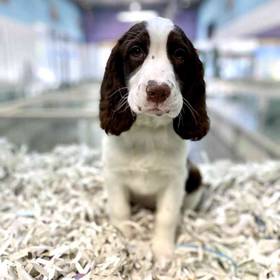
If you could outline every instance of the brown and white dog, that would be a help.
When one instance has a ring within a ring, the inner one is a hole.
[[[192,44],[181,29],[170,20],[158,17],[148,21],[136,24],[127,31],[118,41],[111,54],[107,64],[101,88],[100,111],[100,118],[101,126],[108,135],[104,138],[103,147],[103,157],[105,185],[108,191],[108,202],[110,218],[113,224],[122,229],[122,222],[130,218],[130,201],[137,201],[147,206],[156,206],[155,232],[152,242],[152,247],[156,257],[168,257],[172,255],[174,248],[174,238],[184,198],[190,209],[195,207],[201,195],[200,180],[200,174],[196,168],[186,167],[187,147],[185,139],[198,140],[205,136],[209,128],[209,122],[206,110],[205,95],[205,83],[203,77],[203,66]]]

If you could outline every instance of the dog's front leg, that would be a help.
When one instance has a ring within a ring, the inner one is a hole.
[[[152,241],[153,251],[157,259],[168,259],[172,257],[174,249],[175,236],[181,209],[182,204],[184,196],[184,187],[182,182],[175,182],[170,186],[160,192],[157,199],[157,207],[154,236]]]
[[[125,233],[125,228],[123,224],[123,222],[129,219],[130,217],[130,210],[129,195],[128,190],[120,181],[118,177],[120,176],[110,176],[105,179],[105,183],[108,193],[108,208],[110,219],[112,224],[118,228],[124,233]]]

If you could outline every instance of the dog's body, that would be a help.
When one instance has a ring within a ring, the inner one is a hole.
[[[154,243],[154,251],[157,251],[157,255],[169,254],[173,251],[174,235],[174,231],[176,227],[180,209],[184,198],[184,187],[187,176],[186,159],[186,143],[176,135],[172,127],[171,120],[168,124],[164,122],[161,125],[157,120],[152,117],[140,116],[131,129],[119,136],[109,136],[104,139],[103,161],[104,163],[105,180],[108,191],[108,204],[112,221],[115,225],[120,226],[122,221],[129,219],[130,211],[130,201],[137,201],[147,207],[157,206],[157,224]]]
[[[110,135],[105,137],[103,145],[103,157],[105,185],[108,191],[108,203],[110,216],[112,223],[122,229],[122,222],[129,219],[130,213],[130,201],[137,201],[149,207],[156,207],[156,219],[153,249],[156,256],[164,256],[171,255],[173,251],[175,234],[181,207],[185,196],[185,188],[189,172],[186,166],[187,148],[185,139],[199,139],[205,135],[208,129],[209,125],[205,107],[205,89],[200,62],[194,53],[194,62],[190,63],[190,67],[199,67],[195,70],[199,80],[192,84],[191,77],[183,77],[187,50],[183,52],[183,48],[194,50],[190,43],[171,21],[162,18],[158,18],[145,24],[141,23],[131,28],[118,42],[111,55],[107,65],[101,89],[100,113],[101,127]],[[187,196],[189,207],[195,207],[200,191],[194,188],[194,192]],[[175,49],[173,58],[173,46],[180,36],[182,36],[182,46]],[[196,88],[198,93],[192,93]],[[190,111],[186,112],[187,107]]]

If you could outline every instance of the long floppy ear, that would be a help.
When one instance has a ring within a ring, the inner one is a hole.
[[[123,132],[129,130],[136,118],[136,117],[131,111],[127,101],[128,90],[126,86],[126,83],[124,75],[124,69],[123,58],[120,50],[121,38],[112,51],[107,63],[103,79],[101,86],[101,93],[99,107],[99,115],[101,128],[104,129],[107,134],[119,135]]]
[[[183,77],[179,77],[182,81],[181,90],[184,100],[184,104],[181,112],[179,116],[174,119],[173,124],[174,129],[178,135],[184,139],[189,139],[195,141],[199,140],[206,135],[209,129],[210,124],[206,109],[206,96],[205,89],[204,72],[202,63],[199,58],[197,52],[190,41],[186,37],[183,33],[183,38],[186,42],[188,46],[190,53],[190,57],[185,66],[184,67],[188,69],[183,69]]]

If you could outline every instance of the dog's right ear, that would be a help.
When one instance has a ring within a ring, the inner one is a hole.
[[[136,116],[132,113],[130,108],[127,102],[128,90],[126,83],[124,71],[124,66],[123,57],[121,49],[122,37],[112,50],[106,66],[104,75],[103,80],[101,86],[101,92],[99,108],[99,115],[101,128],[104,129],[107,134],[118,135],[125,131],[129,130],[136,118]]]

